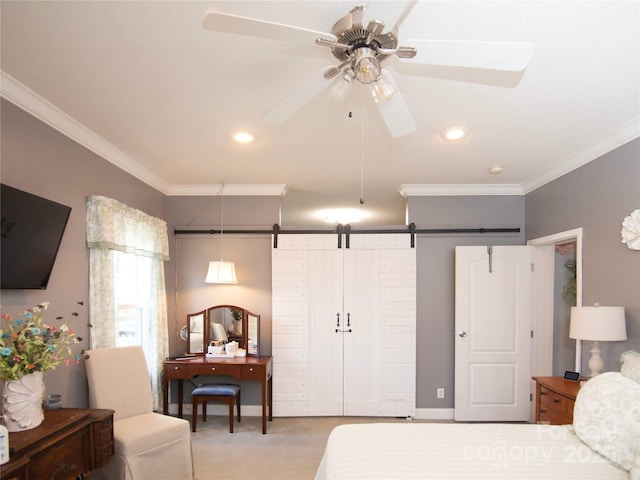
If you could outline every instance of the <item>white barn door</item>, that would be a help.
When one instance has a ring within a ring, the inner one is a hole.
[[[272,336],[274,415],[279,416],[338,416],[343,414],[343,335],[335,335],[336,313],[342,311],[343,271],[343,252],[337,249],[337,236],[328,235],[278,235],[278,248],[272,250]]]
[[[272,266],[274,389],[274,412],[275,416],[334,415],[395,416],[414,416],[415,408],[415,249],[409,248],[409,235],[350,235],[350,248],[337,249],[337,235],[285,235],[278,235],[278,248],[273,249]]]
[[[531,247],[521,246],[456,247],[455,288],[455,421],[528,421],[530,401],[532,256]]]
[[[416,249],[411,247],[409,234],[353,234],[350,238],[350,248],[344,250],[344,311],[350,326],[344,334],[344,416],[391,416],[406,417],[415,415],[416,365]]]

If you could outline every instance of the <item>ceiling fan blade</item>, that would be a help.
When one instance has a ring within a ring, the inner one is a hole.
[[[366,27],[370,21],[375,20],[381,21],[386,25],[385,32],[391,30],[395,23],[395,27],[399,27],[411,11],[417,2],[417,0],[412,0],[408,1],[372,1],[367,3],[363,17],[362,23]]]
[[[333,79],[328,80],[323,76],[326,72],[334,67],[325,67],[300,86],[266,113],[263,119],[266,123],[273,124],[280,124],[289,117],[309,102],[313,98],[332,83]]]
[[[294,26],[241,16],[220,12],[215,9],[209,9],[202,18],[202,27],[206,29],[211,30],[283,41],[313,44],[317,38],[323,38],[334,42],[338,39],[330,33],[321,32]]]
[[[400,92],[395,81],[390,73],[387,69],[383,69],[383,73],[392,84],[397,91],[389,101],[381,100],[376,103],[379,111],[392,137],[397,138],[412,133],[417,130],[416,124],[410,110]]]
[[[433,40],[403,40],[402,44],[411,45],[417,49],[417,55],[412,58],[399,58],[403,62],[460,67],[512,71],[520,71],[526,69],[534,50],[534,44],[528,43],[480,41]]]

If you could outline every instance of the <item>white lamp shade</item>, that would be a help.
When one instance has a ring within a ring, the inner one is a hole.
[[[209,264],[208,271],[206,276],[205,283],[232,284],[236,284],[237,280],[235,270],[235,265],[233,262],[217,261],[211,261]]]
[[[217,341],[228,342],[228,338],[223,325],[216,322],[211,322],[211,339]]]
[[[569,336],[574,339],[593,341],[620,341],[627,340],[624,307],[606,306],[588,306],[584,307],[571,307],[570,329]]]

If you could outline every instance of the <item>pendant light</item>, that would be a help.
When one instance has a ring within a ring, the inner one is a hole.
[[[205,283],[225,284],[237,284],[237,279],[235,271],[235,264],[232,262],[227,262],[223,261],[223,247],[224,215],[224,183],[222,183],[221,190],[221,210],[220,233],[220,261],[210,261],[209,264],[207,274],[205,279]]]

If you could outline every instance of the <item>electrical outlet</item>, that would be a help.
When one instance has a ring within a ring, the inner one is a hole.
[[[440,388],[442,387],[438,388],[437,389],[437,398],[439,399],[443,399],[445,397],[445,393],[444,388]]]

